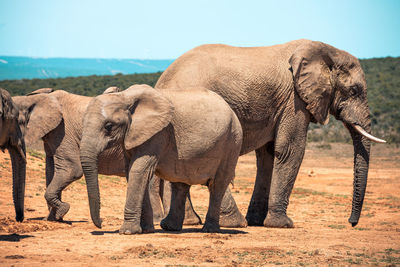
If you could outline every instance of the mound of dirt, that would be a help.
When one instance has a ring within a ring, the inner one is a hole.
[[[0,232],[13,233],[26,233],[31,232],[51,230],[65,227],[65,225],[57,222],[52,222],[40,220],[27,220],[23,222],[18,222],[14,219],[10,217],[2,217],[4,218],[0,218]]]

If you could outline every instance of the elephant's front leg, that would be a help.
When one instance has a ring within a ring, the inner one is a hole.
[[[132,159],[129,168],[129,175],[127,193],[126,202],[124,212],[124,222],[119,231],[120,234],[138,234],[144,232],[151,232],[151,229],[142,229],[141,224],[144,225],[144,221],[142,219],[142,207],[145,199],[145,195],[148,188],[149,181],[153,176],[157,162],[156,156],[141,155],[143,156],[136,157]],[[143,219],[150,221],[147,214],[147,216],[143,216]],[[148,203],[150,203],[149,196],[148,199]]]
[[[293,226],[293,221],[288,217],[286,213],[289,202],[289,198],[303,158],[306,144],[306,138],[308,123],[304,122],[303,126],[299,117],[300,124],[294,121],[283,123],[282,127],[278,131],[275,145],[274,160],[274,166],[272,176],[268,205],[268,213],[263,225],[267,227],[292,228]]]
[[[274,142],[269,142],[262,147],[256,150],[257,164],[257,174],[253,192],[251,200],[248,209],[246,217],[249,226],[262,226],[267,214],[268,210],[268,202],[270,191],[271,181],[273,168],[274,156]]]

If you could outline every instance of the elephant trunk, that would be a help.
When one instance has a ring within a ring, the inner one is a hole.
[[[26,176],[26,165],[25,150],[25,146],[23,142],[21,147],[9,146],[8,148],[12,164],[13,188],[13,199],[16,215],[16,221],[22,222],[24,218],[24,199]]]
[[[353,125],[349,124],[345,124],[351,135],[353,141],[354,151],[354,170],[353,191],[352,210],[351,215],[348,221],[352,224],[353,227],[357,225],[360,217],[367,184],[368,171],[369,167],[370,149],[371,141],[364,135],[359,133],[357,129],[355,129]],[[361,127],[370,133],[370,122]]]
[[[89,203],[91,217],[94,224],[99,228],[101,228],[101,224],[102,222],[100,218],[100,196],[98,180],[98,156],[99,152],[96,151],[91,144],[83,139],[81,145],[81,155],[80,157],[82,166],[86,181]]]

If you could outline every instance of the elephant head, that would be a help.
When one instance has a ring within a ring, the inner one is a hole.
[[[118,144],[122,145],[126,152],[144,143],[153,136],[164,128],[170,123],[173,112],[172,104],[158,91],[147,85],[134,85],[122,92],[116,93],[99,95],[90,102],[83,120],[83,131],[80,150],[81,162],[87,185],[91,217],[95,225],[100,228],[101,227],[100,212],[100,196],[98,182],[98,168],[97,163],[99,154],[106,149]]]
[[[13,187],[13,198],[16,215],[16,220],[20,222],[24,220],[24,195],[25,189],[26,167],[26,161],[25,144],[21,130],[18,124],[18,110],[9,93],[5,90],[0,88],[0,150],[8,149],[12,163]]]
[[[357,225],[361,212],[366,188],[369,164],[370,148],[370,141],[381,142],[385,141],[375,137],[370,134],[371,128],[371,121],[367,98],[367,86],[364,74],[358,59],[346,52],[320,42],[312,42],[297,48],[289,60],[293,77],[295,89],[302,100],[306,103],[306,107],[312,116],[312,120],[325,125],[329,119],[329,113],[335,116],[335,118],[342,121],[350,133],[353,141],[354,149],[354,171],[352,211],[349,221],[353,226]]]
[[[43,88],[32,92],[25,96],[17,96],[13,97],[13,100],[19,108],[19,116],[18,121],[24,137],[27,146],[34,144],[41,139],[47,134],[56,128],[61,122],[63,118],[62,116],[61,107],[56,97],[51,94],[52,89],[48,88]]]

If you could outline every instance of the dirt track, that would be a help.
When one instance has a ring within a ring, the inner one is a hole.
[[[156,226],[156,233],[131,236],[119,235],[118,230],[122,222],[125,197],[125,179],[111,176],[101,176],[100,183],[102,206],[103,229],[98,229],[90,222],[86,188],[83,178],[73,184],[63,193],[63,199],[71,204],[71,211],[65,216],[66,223],[54,223],[41,220],[47,214],[47,206],[43,197],[45,189],[44,159],[40,153],[29,151],[25,208],[25,222],[16,224],[12,198],[11,164],[8,153],[0,153],[0,265],[53,265],[58,264],[111,265],[203,265],[215,266],[254,265],[350,265],[355,264],[389,266],[400,265],[400,149],[382,145],[373,146],[367,191],[360,223],[353,229],[347,221],[351,207],[352,181],[352,145],[328,145],[309,144],[290,202],[288,213],[295,223],[295,229],[275,229],[260,227],[250,227],[242,229],[224,229],[218,234],[199,233],[201,226],[186,226],[182,232],[166,233]],[[235,185],[232,191],[242,213],[246,213],[253,186],[255,174],[255,157],[253,153],[240,157],[236,173]],[[195,186],[191,191],[196,211],[204,218],[208,203],[208,192],[205,187]]]

